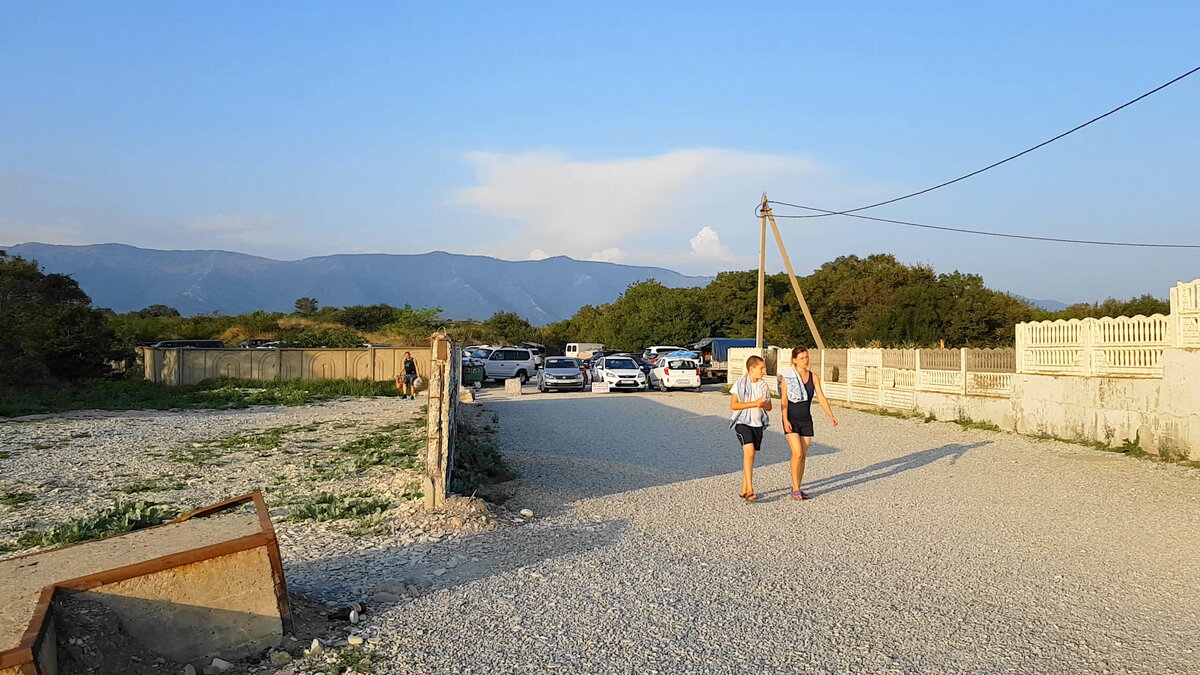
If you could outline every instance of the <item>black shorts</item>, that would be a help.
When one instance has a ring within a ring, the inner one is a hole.
[[[809,406],[789,405],[787,418],[792,430],[791,433],[810,438],[814,436],[814,425]]]
[[[753,426],[742,424],[738,424],[734,426],[735,435],[739,438],[739,442],[742,446],[753,444],[755,451],[761,450],[763,437],[764,427],[760,426]]]
[[[403,377],[403,383],[406,385],[414,385],[415,381],[419,376],[416,374],[412,374],[406,373]]]

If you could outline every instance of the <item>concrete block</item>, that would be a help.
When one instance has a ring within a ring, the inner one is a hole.
[[[522,382],[518,379],[514,378],[505,380],[505,394],[509,396],[520,396],[522,393]]]

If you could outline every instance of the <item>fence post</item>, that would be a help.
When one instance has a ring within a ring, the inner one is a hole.
[[[442,507],[445,501],[447,490],[447,474],[452,430],[448,427],[452,420],[448,408],[453,402],[448,400],[451,381],[449,370],[452,350],[447,336],[439,333],[431,337],[431,353],[428,383],[426,473],[422,481],[425,508],[430,510]]]
[[[852,360],[853,348],[846,348],[846,401],[849,402],[853,400],[852,389],[853,391],[853,378],[852,373],[853,371]]]
[[[877,376],[878,382],[877,386],[878,392],[878,401],[877,405],[881,407],[885,407],[884,400],[884,371],[883,358],[884,352],[883,348],[877,348],[878,358]]]
[[[914,392],[923,390],[921,388],[922,379],[921,374],[921,348],[915,348],[914,365]],[[914,395],[914,401],[915,399],[915,393]]]
[[[960,367],[961,389],[961,393],[966,396],[967,393],[967,368],[968,348],[960,348]]]
[[[1083,350],[1082,348],[1083,362],[1083,376],[1090,377],[1095,374],[1095,355],[1093,349],[1095,343],[1094,336],[1094,332],[1097,327],[1097,319],[1088,317],[1083,320],[1082,334]]]

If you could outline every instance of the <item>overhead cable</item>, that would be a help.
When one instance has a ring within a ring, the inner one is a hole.
[[[889,204],[927,193],[972,177],[1020,157],[1080,130],[1133,104],[1199,71],[1199,66],[1129,101],[1071,129],[1029,148],[979,169],[945,182],[914,192],[883,201],[843,211],[830,211],[780,202],[770,202],[778,204],[797,207],[821,212],[816,214],[792,216],[794,218],[820,218],[832,215],[847,215]]]

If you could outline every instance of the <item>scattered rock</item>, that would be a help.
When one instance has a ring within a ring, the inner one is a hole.
[[[323,646],[321,642],[318,638],[314,638],[309,649],[305,651],[307,656],[315,656],[320,654],[324,652]]]
[[[197,675],[197,672],[194,666],[190,664],[186,664],[183,670],[183,675]]]
[[[272,650],[269,656],[269,660],[272,665],[280,666],[290,664],[294,658],[288,652],[281,650]]]
[[[533,511],[527,508],[522,510],[518,513],[526,518],[531,518],[535,515]]]
[[[365,643],[365,639],[361,636],[354,635],[350,635],[347,639],[347,643],[350,645],[361,645]]]
[[[371,596],[371,601],[382,604],[394,604],[401,601],[402,597],[393,593],[380,591]]]
[[[360,616],[358,610],[351,610],[349,614],[349,620],[351,624],[358,624],[360,620]]]

